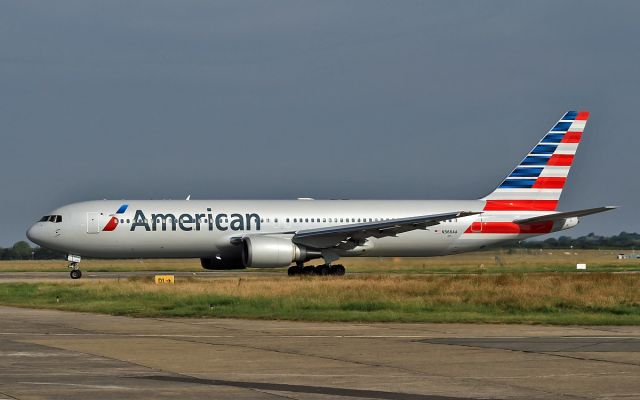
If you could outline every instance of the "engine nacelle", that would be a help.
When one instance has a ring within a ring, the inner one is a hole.
[[[576,226],[579,222],[579,221],[578,217],[572,217],[564,219],[564,222],[560,230],[570,229],[571,228]]]
[[[303,262],[321,256],[320,252],[314,251],[310,251],[304,247],[294,244],[290,239],[284,238],[264,236],[255,236],[253,237],[245,237],[242,241],[242,262],[245,267],[272,268],[289,266],[293,262],[299,261]]]
[[[209,270],[228,270],[241,269],[245,268],[242,262],[242,257],[239,250],[232,254],[220,254],[213,258],[201,258],[201,264],[202,268]]]

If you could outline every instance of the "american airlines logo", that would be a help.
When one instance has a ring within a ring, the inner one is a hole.
[[[256,229],[258,232],[261,228],[261,219],[259,214],[253,213],[239,214],[241,213],[233,213],[229,214],[223,213],[213,214],[211,208],[206,208],[207,212],[194,214],[184,213],[177,216],[171,213],[152,213],[149,218],[142,210],[136,210],[130,229],[130,231],[134,231],[138,228],[148,231],[197,231],[206,230],[211,231],[215,230],[222,231],[240,231]],[[121,218],[128,208],[128,204],[122,204],[102,230],[105,231],[114,231],[118,225]]]
[[[150,214],[150,218],[141,210],[136,210],[130,231],[134,231],[139,228],[148,231],[177,231],[178,229],[182,231],[197,231],[206,230],[211,231],[216,230],[221,231],[232,230],[230,231],[261,230],[261,220],[259,215],[255,213],[245,213],[247,214],[233,213],[229,214],[223,213],[213,214],[211,208],[207,208],[207,213],[198,213],[192,214],[184,213],[177,216],[170,213],[154,213]]]
[[[105,226],[102,231],[113,231],[118,226],[118,222],[119,220],[118,215],[122,214],[127,211],[128,205],[123,203]]]

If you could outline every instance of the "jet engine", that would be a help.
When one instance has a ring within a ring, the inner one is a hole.
[[[289,266],[293,262],[303,262],[315,258],[321,257],[320,251],[313,251],[301,246],[294,244],[290,239],[277,237],[263,236],[255,236],[253,237],[245,237],[242,241],[242,262],[245,267],[272,268]]]

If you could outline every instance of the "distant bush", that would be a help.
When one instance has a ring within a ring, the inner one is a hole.
[[[65,254],[63,253],[39,247],[32,248],[28,242],[24,241],[19,241],[9,248],[0,248],[0,260],[29,260],[34,259],[38,260],[57,259],[65,259]]]

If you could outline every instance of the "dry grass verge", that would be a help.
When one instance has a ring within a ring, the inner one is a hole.
[[[549,273],[525,274],[509,273],[492,275],[379,275],[332,278],[245,277],[204,280],[178,280],[175,285],[158,286],[146,279],[111,281],[90,281],[59,283],[0,283],[0,304],[138,316],[223,317],[302,320],[341,321],[507,322],[565,324],[640,324],[640,274],[584,273],[567,274]]]

